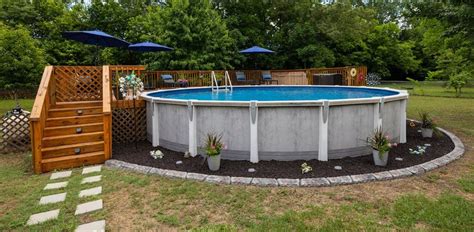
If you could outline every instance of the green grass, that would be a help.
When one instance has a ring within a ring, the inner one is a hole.
[[[74,216],[75,206],[79,203],[98,198],[78,199],[77,194],[83,187],[79,185],[80,177],[80,169],[75,169],[66,190],[68,194],[66,202],[49,206],[38,206],[39,197],[46,195],[41,189],[49,182],[48,175],[31,175],[31,159],[29,154],[14,154],[0,155],[0,231],[18,230],[47,231],[69,231],[74,229],[78,224],[106,218],[108,230],[126,230],[130,231],[159,229],[166,230],[226,231],[299,231],[304,230],[327,231],[386,231],[390,230],[411,231],[474,231],[474,167],[472,147],[474,146],[473,99],[418,96],[410,96],[408,104],[408,117],[418,118],[418,110],[431,112],[440,126],[452,131],[462,139],[467,149],[465,157],[443,168],[418,177],[394,181],[325,188],[264,188],[252,186],[237,186],[219,185],[154,176],[150,176],[119,170],[106,169],[102,171],[104,209],[95,213],[79,217]],[[59,220],[32,227],[24,227],[30,214],[55,208],[61,208]]]
[[[424,96],[447,97],[456,97],[455,89],[445,87],[439,84],[426,82],[419,82],[422,84],[418,87],[409,82],[406,83],[386,84],[377,87],[387,87],[391,88],[408,90],[410,95]],[[474,87],[464,87],[461,94],[458,98],[474,98]]]
[[[31,155],[27,154],[11,154],[7,155],[1,155],[0,174],[0,196],[1,209],[5,214],[0,217],[0,231],[15,230],[24,230],[26,222],[31,214],[57,209],[61,209],[57,220],[45,222],[45,223],[28,227],[28,230],[35,231],[73,231],[77,226],[90,220],[90,219],[99,220],[104,218],[104,212],[99,211],[88,215],[85,217],[78,217],[74,216],[76,205],[85,202],[100,199],[96,196],[85,199],[79,199],[78,195],[80,190],[84,187],[79,184],[82,179],[79,170],[74,170],[73,175],[68,179],[68,184],[65,189],[53,190],[42,190],[47,183],[55,182],[59,182],[63,180],[49,181],[49,175],[32,175],[30,166],[31,162]],[[39,205],[38,203],[41,196],[67,192],[66,202],[44,205]],[[87,188],[95,187],[99,184],[87,184]]]
[[[16,106],[16,101],[12,100],[0,100],[0,115],[2,115]],[[18,99],[19,103],[22,108],[30,112],[34,103],[34,99]]]

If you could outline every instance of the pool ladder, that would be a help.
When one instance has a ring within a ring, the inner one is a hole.
[[[231,92],[233,91],[233,87],[231,81],[228,71],[225,71],[224,76],[224,88],[221,88],[220,90],[219,85],[214,71],[212,71],[211,74],[211,86],[212,92],[218,92],[222,91],[227,92]]]

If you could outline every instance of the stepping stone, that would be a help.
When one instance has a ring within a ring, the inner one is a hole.
[[[76,212],[75,210],[75,215],[83,214],[86,213],[102,209],[103,207],[103,202],[101,198],[100,200],[92,201],[77,205]]]
[[[80,225],[76,228],[75,232],[89,232],[93,231],[96,232],[101,232],[105,231],[105,220],[99,220],[101,221],[97,221],[85,224]]]
[[[64,182],[60,182],[47,184],[44,189],[45,190],[56,189],[65,188],[67,186],[68,182],[66,181]]]
[[[80,191],[79,196],[80,197],[85,197],[92,196],[96,195],[101,194],[102,190],[102,187],[100,186],[98,187],[92,188]]]
[[[102,165],[96,165],[98,166],[84,167],[82,172],[83,176],[85,174],[87,174],[95,172],[100,172],[101,170]]]
[[[55,194],[47,196],[45,196],[41,197],[39,204],[41,205],[55,203],[59,202],[63,202],[64,201],[66,197],[66,193],[58,193],[60,194]]]
[[[46,221],[56,219],[59,215],[60,210],[58,209],[54,210],[31,215],[27,223],[27,225],[33,225],[45,222]]]
[[[61,171],[63,172],[58,172],[52,173],[51,178],[50,176],[50,180],[58,179],[63,178],[70,177],[72,173],[72,171]]]
[[[99,176],[93,176],[84,178],[81,182],[81,184],[91,183],[98,182],[101,180],[101,175],[97,175]]]

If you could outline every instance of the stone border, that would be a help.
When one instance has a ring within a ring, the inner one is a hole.
[[[304,187],[311,187],[328,186],[352,184],[374,181],[379,181],[396,179],[416,175],[420,175],[424,173],[447,164],[459,158],[463,155],[465,150],[464,145],[460,139],[452,133],[441,128],[438,129],[448,136],[456,147],[452,151],[445,155],[427,162],[413,166],[405,168],[373,173],[332,177],[292,179],[284,178],[269,178],[237,177],[212,175],[163,169],[139,165],[113,159],[105,161],[105,166],[138,172],[139,173],[156,175],[214,183],[221,184],[246,185],[271,186]]]

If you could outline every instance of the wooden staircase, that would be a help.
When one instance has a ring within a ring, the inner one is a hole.
[[[46,172],[57,169],[76,167],[85,165],[102,163],[111,156],[111,102],[109,72],[109,66],[99,67],[61,66],[57,67],[47,66],[45,70],[32,111],[30,119],[31,123],[31,134],[34,169],[36,173]]]
[[[42,140],[42,146],[41,150],[42,156],[42,170],[47,171],[51,170],[71,167],[81,165],[101,163],[104,162],[104,131],[102,109],[102,101],[85,101],[83,102],[70,102],[58,103],[48,110],[48,116]]]

